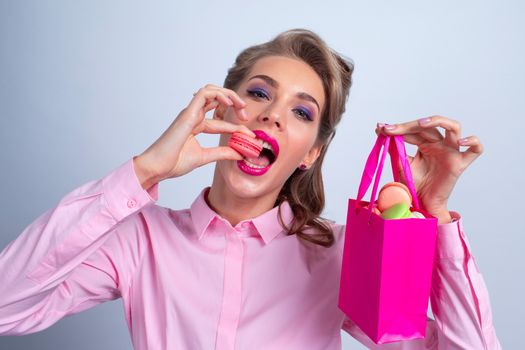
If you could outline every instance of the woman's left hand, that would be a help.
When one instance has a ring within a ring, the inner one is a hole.
[[[376,129],[376,135],[380,132],[386,135],[403,135],[405,142],[416,145],[418,149],[414,157],[408,156],[414,184],[422,209],[438,218],[438,223],[448,223],[452,219],[447,208],[448,199],[459,177],[463,172],[483,151],[483,147],[479,140],[476,136],[461,138],[461,126],[459,122],[442,116],[433,116],[399,124],[390,124],[396,127],[392,129],[384,128],[390,126],[379,123]],[[406,180],[400,167],[400,178],[406,185]],[[445,128],[445,137],[440,133],[437,127]],[[467,150],[460,152],[460,146],[468,146]]]

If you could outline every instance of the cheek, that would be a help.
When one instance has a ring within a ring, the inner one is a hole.
[[[288,152],[290,163],[293,167],[297,163],[301,162],[304,157],[306,153],[304,147],[300,147],[300,145],[296,144],[288,151]]]
[[[299,123],[294,127],[289,129],[289,144],[291,148],[297,150],[297,152],[306,154],[314,144],[317,137],[317,131],[312,128],[304,127],[304,123]]]
[[[294,139],[290,138],[285,151],[284,159],[285,167],[292,169],[292,171],[300,164],[308,153],[308,152],[314,144],[314,139],[303,137]]]

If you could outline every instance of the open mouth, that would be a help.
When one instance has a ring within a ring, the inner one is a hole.
[[[241,170],[251,175],[261,175],[267,172],[278,157],[279,153],[279,146],[276,139],[261,130],[252,130],[256,135],[256,140],[262,148],[258,156],[253,158],[245,157],[242,161],[238,161],[238,164]]]
[[[262,145],[262,149],[257,157],[249,157],[245,156],[244,160],[247,165],[253,168],[258,169],[268,168],[276,161],[276,156],[270,146],[269,148],[267,143],[260,140],[257,141],[264,143]]]
[[[269,164],[272,164],[276,159],[277,158],[275,154],[271,145],[267,142],[263,141],[262,145],[263,147],[259,155],[259,157],[267,157],[269,161]]]
[[[261,152],[258,157],[267,157],[271,165],[276,160],[279,154],[279,146],[277,140],[262,130],[253,130],[256,136],[257,141],[261,144],[262,148]]]

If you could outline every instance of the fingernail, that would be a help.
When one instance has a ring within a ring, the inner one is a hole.
[[[396,128],[397,126],[394,124],[388,124],[383,127],[388,130],[392,130]]]
[[[467,144],[469,140],[469,138],[467,137],[465,138],[463,138],[458,140],[459,144]]]
[[[378,121],[377,126],[379,128],[380,128],[384,126],[386,124],[382,123],[379,123]]]
[[[428,124],[431,120],[431,118],[429,117],[424,118],[418,119],[419,124],[422,125]]]

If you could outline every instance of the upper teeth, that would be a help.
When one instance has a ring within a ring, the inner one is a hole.
[[[266,148],[272,151],[273,152],[274,152],[273,147],[268,142],[264,141],[262,141],[262,147],[265,148]]]
[[[273,148],[272,145],[265,141],[260,140],[262,141],[262,144],[263,148],[266,148],[273,152]]]

